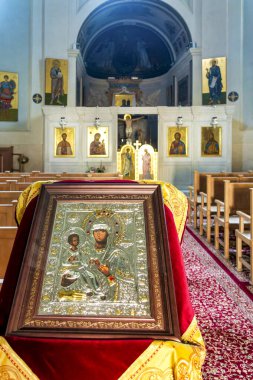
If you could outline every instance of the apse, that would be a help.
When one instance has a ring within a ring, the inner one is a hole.
[[[132,1],[126,0],[113,0],[103,4],[95,9],[84,22],[80,29],[77,40],[83,60],[87,74],[93,78],[104,79],[111,77],[119,78],[134,77],[145,79],[154,78],[167,73],[181,56],[191,47],[191,36],[188,28],[185,22],[179,14],[170,6],[161,1],[143,0]]]

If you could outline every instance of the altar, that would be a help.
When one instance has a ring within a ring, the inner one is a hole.
[[[140,150],[146,144],[151,146],[156,156],[157,174],[152,177],[172,183],[180,189],[185,190],[192,182],[194,170],[217,171],[231,171],[232,161],[232,124],[233,106],[220,105],[215,107],[209,106],[175,107],[115,107],[63,107],[47,106],[43,107],[44,119],[44,171],[51,172],[86,172],[90,167],[97,168],[104,165],[106,172],[120,171],[123,175],[123,166],[119,162],[119,154],[126,153],[121,151],[123,146],[130,145],[129,150],[134,152],[136,140],[141,143]],[[126,120],[131,120],[132,135],[129,141],[127,137],[126,128]],[[59,146],[65,146],[66,153],[59,150]],[[129,178],[136,178],[133,170]]]

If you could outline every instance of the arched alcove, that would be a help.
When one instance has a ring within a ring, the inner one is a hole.
[[[160,88],[160,96],[155,99],[156,104],[148,104],[142,103],[142,105],[176,105],[178,101],[178,84],[183,79],[188,82],[186,87],[182,82],[181,90],[186,91],[186,105],[190,105],[191,70],[189,49],[192,45],[192,38],[187,24],[178,12],[163,1],[139,0],[133,2],[129,0],[114,0],[102,4],[92,11],[83,23],[78,33],[77,42],[84,65],[85,75],[86,99],[89,98],[90,103],[84,102],[83,105],[97,105],[92,103],[92,97],[99,98],[98,94],[108,93],[107,82],[108,78],[118,79],[137,78],[141,81],[142,92],[152,100],[156,97],[152,95]],[[173,69],[180,60],[182,66],[175,71],[181,74],[175,83],[177,75]],[[106,104],[106,95],[100,105],[110,105],[110,101]],[[188,55],[188,60],[182,59]]]

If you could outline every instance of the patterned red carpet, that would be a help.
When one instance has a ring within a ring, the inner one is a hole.
[[[207,348],[207,355],[203,370],[203,380],[253,380],[253,297],[251,292],[251,288],[245,280],[244,275],[236,274],[217,259],[211,250],[207,249],[195,238],[190,229],[186,229],[182,246],[186,270],[191,297],[196,316]]]

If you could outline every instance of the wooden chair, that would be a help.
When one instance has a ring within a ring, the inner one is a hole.
[[[228,261],[229,257],[229,233],[235,231],[239,224],[239,216],[235,214],[239,210],[245,213],[249,213],[250,205],[250,194],[249,189],[252,187],[252,183],[236,182],[231,183],[229,180],[224,180],[224,201],[219,200],[215,200],[217,207],[217,213],[214,218],[215,228],[215,249],[218,250],[220,245],[224,247],[224,256]],[[223,227],[223,239],[219,236],[220,232],[220,227]],[[221,210],[222,206],[224,209],[224,215],[221,214]],[[249,223],[246,220],[245,223]]]
[[[200,192],[201,199],[201,203],[198,207],[199,213],[199,229],[200,235],[206,234],[208,243],[211,241],[211,228],[212,218],[217,211],[217,206],[214,199],[219,199],[220,201],[224,201],[224,180],[228,180],[231,182],[245,182],[246,179],[248,183],[249,182],[253,182],[253,177],[245,177],[240,175],[234,177],[228,176],[230,177],[215,177],[211,175],[207,175],[206,180],[206,193]],[[221,213],[225,210],[221,209]]]
[[[202,175],[201,174],[201,173],[195,170],[194,175],[193,186],[188,186],[189,193],[188,200],[188,219],[195,229],[197,228],[197,208],[201,201],[200,191],[206,192],[206,183],[205,179],[206,173]]]
[[[206,193],[206,176],[209,175],[217,177],[222,177],[235,176],[240,175],[237,173],[243,174],[240,172],[233,173],[231,172],[226,172],[228,173],[223,172],[219,173],[215,172],[200,172],[196,170],[194,172],[193,186],[189,186],[188,188],[189,192],[188,201],[189,206],[188,209],[188,218],[189,222],[193,225],[196,230],[197,226],[197,222],[198,218],[197,215],[198,207],[201,203],[201,197],[200,192]],[[203,202],[206,203],[206,200]]]
[[[250,270],[250,280],[253,284],[253,188],[250,188],[250,212],[251,213],[247,214],[241,211],[237,211],[237,215],[239,216],[239,229],[235,229],[236,241],[236,267],[239,272],[243,270],[243,266]],[[243,242],[250,247],[250,251],[249,262],[242,256],[242,242]],[[245,224],[246,220],[249,224],[249,229],[245,231]]]
[[[201,236],[206,232],[207,241],[210,242],[211,240],[211,229],[212,217],[217,211],[217,206],[215,202],[216,198],[224,202],[224,180],[229,179],[227,180],[234,181],[239,181],[239,177],[215,177],[211,175],[206,175],[206,192],[200,192],[201,199],[201,203],[198,207],[199,211],[199,232]],[[221,209],[222,213],[225,210]],[[206,222],[204,225],[204,218]]]

